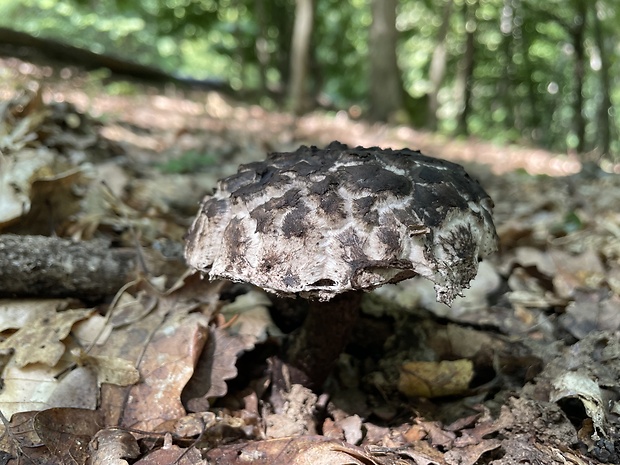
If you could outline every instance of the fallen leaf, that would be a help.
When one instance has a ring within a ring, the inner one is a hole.
[[[87,367],[79,366],[69,372],[58,381],[57,386],[50,395],[46,402],[49,407],[67,407],[93,410],[97,408],[99,397],[99,386],[97,382],[97,377],[94,371]]]
[[[171,446],[158,449],[151,452],[141,459],[134,463],[134,465],[168,465],[172,464],[177,465],[208,465],[208,462],[202,458],[201,453],[195,448],[184,449],[172,444]]]
[[[166,319],[149,340],[139,364],[141,382],[131,387],[122,412],[121,424],[132,428],[150,431],[156,430],[158,425],[170,420],[175,420],[185,415],[185,410],[181,402],[181,392],[193,373],[195,364],[201,352],[207,336],[207,320],[203,315],[196,313],[186,315],[173,313]]]
[[[184,388],[182,396],[183,402],[187,406],[189,411],[196,412],[208,411],[209,407],[209,398],[222,397],[227,393],[226,381],[237,376],[237,370],[236,363],[239,356],[244,350],[244,344],[236,337],[229,336],[225,329],[211,327],[209,331],[209,337],[197,363],[194,375]]]
[[[290,391],[281,393],[283,405],[281,409],[277,409],[275,413],[271,413],[264,415],[265,429],[265,436],[268,438],[275,438],[292,437],[316,434],[317,429],[316,424],[315,412],[317,397],[311,390],[298,384],[291,385]]]
[[[93,370],[97,377],[97,381],[99,385],[106,383],[122,386],[128,386],[137,383],[140,379],[140,374],[134,363],[122,358],[99,355],[92,356],[83,353],[79,355],[80,363]]]
[[[35,411],[40,411],[48,406],[47,401],[59,383],[55,378],[59,370],[40,364],[35,364],[20,368],[10,363],[5,369],[3,373],[3,388],[0,394],[0,409],[6,417],[10,419],[13,415],[20,412]]]
[[[23,327],[30,318],[36,318],[36,315],[53,313],[59,308],[66,303],[66,299],[0,299],[0,332],[10,329],[18,329]]]
[[[89,450],[88,445],[91,439],[103,426],[103,415],[98,411],[81,409],[59,408],[53,408],[39,412],[34,419],[34,427],[43,444],[47,447],[54,457],[64,464],[86,464],[89,456]]]
[[[620,313],[617,308],[620,308],[620,297],[612,294],[605,290],[587,292],[583,291],[576,291],[575,300],[569,303],[564,314],[560,318],[560,322],[563,328],[569,332],[578,339],[582,339],[594,331],[608,331],[612,332],[620,329]]]
[[[235,317],[234,321],[230,328],[230,333],[240,338],[244,342],[246,352],[253,349],[256,344],[264,342],[269,336],[276,337],[282,337],[282,333],[272,320],[268,308],[272,304],[264,291],[252,290],[250,292],[240,295],[231,303],[223,306],[220,311],[229,321]]]
[[[398,390],[405,395],[412,397],[428,397],[428,398],[462,394],[469,388],[469,384],[473,377],[473,363],[467,359],[460,359],[462,360],[434,362],[405,362],[401,368],[400,378],[398,384]]]
[[[50,166],[53,162],[54,156],[52,152],[47,150],[21,150],[20,152],[9,157],[5,156],[0,158],[0,196],[3,200],[0,204],[0,229],[4,228],[28,212],[31,206],[31,200],[30,196],[33,181],[39,178],[50,174]]]
[[[606,437],[606,415],[603,397],[599,384],[588,376],[583,372],[577,371],[575,372],[566,372],[553,380],[553,389],[550,395],[550,402],[557,402],[570,398],[579,400],[583,406],[586,414],[592,421],[594,428],[592,435],[593,439],[599,439],[600,435]]]
[[[456,448],[448,451],[444,454],[444,460],[449,465],[476,465],[483,454],[489,451],[497,449],[501,446],[501,441],[497,439],[490,439],[488,440],[484,440],[476,444],[460,448]]]
[[[297,438],[285,438],[251,442],[237,445],[217,447],[208,451],[207,459],[214,463],[231,465],[251,463],[255,465],[380,465],[381,463],[368,452],[362,448],[350,445],[339,441],[327,439],[321,436],[304,436]]]
[[[15,463],[15,461],[11,462],[7,459],[15,458],[17,463],[29,464],[35,465],[55,462],[48,449],[44,447],[40,447],[41,441],[34,428],[34,419],[38,412],[29,412],[15,413],[8,424],[0,423],[0,450],[5,452],[5,463]]]
[[[557,272],[553,280],[556,292],[560,297],[569,298],[573,297],[577,288],[581,287],[595,289],[600,288],[605,279],[605,271],[598,252],[592,248],[588,249],[577,255],[556,249],[551,249],[550,254],[557,268]]]
[[[74,323],[87,317],[92,314],[92,310],[86,309],[65,310],[58,312],[50,312],[49,309],[42,308],[32,314],[18,331],[0,343],[0,349],[14,349],[15,353],[14,358],[16,366],[20,367],[39,362],[51,367],[56,365],[65,351],[65,346],[61,341],[67,337]]]

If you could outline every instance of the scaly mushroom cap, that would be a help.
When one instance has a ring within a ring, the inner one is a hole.
[[[210,277],[250,283],[280,295],[300,295],[307,298],[327,300],[342,292],[368,289],[420,275],[434,282],[438,300],[450,304],[476,275],[479,259],[497,250],[497,238],[492,219],[492,201],[478,183],[471,179],[460,165],[429,157],[410,150],[387,150],[358,147],[353,149],[334,141],[325,149],[302,147],[291,153],[273,153],[264,161],[240,166],[238,173],[219,182],[216,192],[203,200],[199,213],[188,233],[185,255],[190,266],[208,273]]]

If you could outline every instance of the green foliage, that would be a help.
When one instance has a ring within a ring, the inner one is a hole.
[[[424,126],[423,106],[431,89],[429,70],[442,22],[447,20],[446,71],[439,92],[439,129],[445,134],[454,134],[464,108],[463,71],[467,31],[474,36],[473,74],[467,84],[471,92],[467,115],[468,134],[505,143],[533,143],[562,153],[580,146],[577,125],[581,115],[585,122],[585,151],[600,146],[601,112],[609,111],[613,153],[620,153],[619,113],[600,107],[603,100],[601,55],[609,65],[611,103],[617,107],[620,103],[620,54],[617,47],[620,7],[615,0],[476,0],[400,1],[396,26],[400,36],[398,55],[403,84],[412,120]],[[97,52],[105,52],[156,66],[168,72],[200,78],[222,78],[235,89],[252,90],[262,104],[271,105],[285,92],[289,76],[290,46],[295,7],[295,0],[121,0],[97,3],[90,0],[5,0],[0,3],[0,25],[19,28],[28,33],[60,39]],[[311,63],[311,85],[314,93],[338,108],[355,104],[365,107],[369,85],[368,32],[372,19],[368,0],[316,0]],[[580,42],[584,47],[583,107],[578,111],[575,42],[582,20],[585,33]],[[601,50],[593,32],[595,23],[601,26],[605,49]],[[453,1],[450,15],[444,19],[445,3]],[[117,94],[133,90],[119,86],[109,89]]]
[[[177,158],[168,161],[159,165],[158,168],[163,172],[169,174],[183,174],[199,172],[210,166],[212,166],[216,163],[216,159],[213,155],[195,150],[189,150]]]

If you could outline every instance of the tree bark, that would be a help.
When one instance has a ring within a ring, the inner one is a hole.
[[[475,63],[474,52],[475,54],[475,33],[477,26],[475,16],[475,11],[477,7],[477,3],[471,5],[465,1],[463,8],[463,12],[465,24],[466,40],[466,48],[465,53],[461,61],[459,72],[457,78],[457,93],[460,97],[461,102],[461,110],[458,115],[457,120],[457,134],[469,135],[468,123],[468,119],[471,108],[471,101],[473,74]]]
[[[269,59],[268,46],[267,31],[268,25],[266,17],[265,4],[265,0],[256,0],[255,5],[255,15],[258,28],[259,31],[255,41],[255,50],[259,71],[259,82],[260,92],[263,96],[267,94],[267,70],[269,66]]]
[[[573,106],[573,128],[578,141],[576,149],[579,154],[585,152],[585,132],[586,122],[583,113],[584,98],[583,93],[586,66],[585,61],[585,43],[584,45],[587,7],[584,0],[576,0],[576,15],[572,24],[574,24],[570,31],[572,39],[575,56],[574,66],[575,82]]]
[[[514,101],[515,73],[515,66],[512,59],[514,52],[513,32],[514,24],[514,0],[504,0],[504,6],[502,10],[500,22],[500,29],[502,36],[501,49],[503,53],[501,59],[502,77],[497,84],[498,91],[498,95],[502,97],[502,106],[506,112],[506,116],[503,122],[504,130],[509,132],[516,128],[521,133],[523,130],[523,122],[520,116],[520,109],[518,103]]]
[[[290,107],[293,112],[298,115],[303,113],[308,109],[310,100],[308,88],[308,73],[310,53],[310,47],[313,25],[314,7],[313,0],[296,0],[295,19],[292,40],[291,61],[290,102]]]
[[[452,9],[453,4],[453,0],[447,0],[443,7],[442,18],[442,22],[437,34],[436,45],[432,57],[429,72],[429,78],[431,85],[431,89],[429,93],[429,109],[427,123],[427,127],[433,131],[437,130],[438,124],[437,112],[439,108],[438,95],[440,89],[445,75],[447,59],[446,43],[446,39],[449,28]]]
[[[609,58],[602,29],[602,24],[596,13],[597,6],[600,2],[590,4],[593,9],[594,33],[596,45],[599,50],[600,60],[600,71],[601,99],[598,111],[597,131],[600,144],[599,148],[601,155],[609,155],[611,151],[611,123],[610,114],[612,110],[611,98],[610,97]]]
[[[403,98],[403,90],[400,72],[398,67],[396,49],[397,45],[396,12],[397,0],[371,0],[372,20],[369,36],[370,82],[370,118],[380,121],[387,121],[397,112],[402,110],[404,105]]]
[[[526,102],[523,102],[523,106],[527,105],[529,107],[527,112],[524,111],[528,116],[523,125],[529,129],[530,139],[536,143],[540,143],[546,135],[550,133],[548,126],[551,118],[540,119],[543,113],[539,101],[539,97],[533,77],[534,67],[531,60],[529,51],[531,43],[530,34],[534,27],[534,22],[528,17],[527,12],[521,0],[516,0],[515,9],[516,15],[521,16],[521,21],[517,24],[521,31],[519,41],[521,53],[523,60],[523,73],[525,77],[527,86],[528,94]],[[545,127],[542,126],[544,121]]]

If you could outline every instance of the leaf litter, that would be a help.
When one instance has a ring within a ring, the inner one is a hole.
[[[620,182],[616,175],[579,173],[574,159],[533,151],[490,147],[477,142],[447,143],[405,127],[375,128],[340,114],[333,118],[314,114],[296,120],[252,106],[235,104],[216,94],[157,96],[95,96],[87,103],[92,113],[114,110],[119,117],[101,124],[86,114],[84,95],[63,83],[27,84],[2,103],[0,134],[0,233],[57,235],[79,241],[104,238],[114,247],[138,248],[141,258],[135,277],[116,293],[81,306],[75,299],[7,298],[0,302],[3,434],[0,443],[4,463],[211,463],[474,464],[559,463],[620,463],[620,324],[618,308],[620,285],[620,216],[614,210],[620,199]],[[187,273],[182,260],[182,238],[202,196],[241,162],[256,161],[272,150],[292,150],[302,143],[326,144],[334,138],[353,145],[408,146],[466,163],[496,201],[495,218],[502,245],[501,253],[484,262],[470,290],[450,308],[435,303],[431,288],[415,279],[368,294],[352,340],[324,390],[315,392],[291,382],[291,372],[277,356],[305,312],[303,302],[282,302],[248,286],[206,280]],[[192,161],[191,169],[174,167]],[[489,170],[471,162],[487,162]]]

